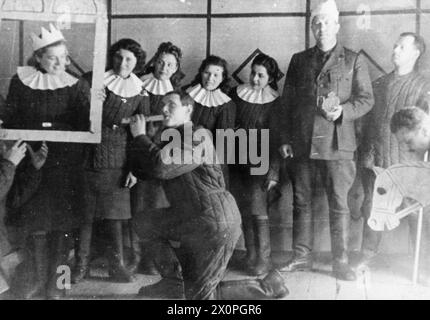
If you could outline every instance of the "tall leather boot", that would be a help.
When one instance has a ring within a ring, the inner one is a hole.
[[[63,266],[67,266],[68,259],[69,247],[68,239],[69,235],[61,231],[54,231],[50,233],[49,242],[49,268],[47,288],[47,299],[57,300],[66,297],[66,283],[62,283],[59,279],[62,273],[56,273],[59,271],[58,267]]]
[[[259,276],[269,272],[272,267],[270,256],[271,252],[270,235],[270,229],[268,217],[253,216],[253,223],[257,257],[255,265],[249,270],[252,275]]]
[[[162,278],[160,281],[154,284],[142,287],[140,289],[137,296],[142,297],[157,299],[184,299],[184,293],[183,280],[176,278]]]
[[[312,269],[312,258],[311,253],[309,249],[303,246],[296,246],[294,249],[293,256],[288,262],[279,269],[282,272],[307,271],[308,271]]]
[[[88,276],[90,271],[89,265],[90,261],[91,244],[92,232],[92,223],[87,223],[82,225],[79,231],[79,236],[78,245],[74,247],[77,249],[76,252],[75,266],[72,272],[71,280],[73,284],[78,283]]]
[[[48,251],[46,235],[44,234],[30,235],[27,240],[25,260],[17,267],[13,281],[12,287],[18,297],[25,299],[31,299],[37,297],[41,297],[45,298],[46,294],[46,286],[48,275]]]
[[[349,232],[349,216],[345,214],[341,215],[336,215],[332,214],[330,218],[331,250],[332,250],[333,262],[333,275],[338,279],[348,281],[356,281],[356,274],[351,268],[349,264],[347,252],[348,240]]]
[[[168,241],[164,239],[154,239],[148,242],[152,249],[155,254],[153,259],[154,263],[162,278],[180,279],[182,282],[182,271],[180,263],[178,259],[177,254]]]
[[[289,291],[284,282],[284,279],[278,270],[271,270],[264,279],[251,279],[227,281],[220,282],[212,298],[220,300],[257,300],[280,299],[288,295]]]
[[[155,259],[157,254],[154,249],[150,244],[150,241],[142,241],[141,243],[142,253],[142,257],[139,270],[142,274],[149,275],[158,275],[160,274],[156,266],[154,259]]]
[[[131,223],[129,220],[128,224],[130,239],[130,243],[132,251],[131,261],[130,262],[128,266],[128,269],[131,274],[135,274],[137,271],[141,262],[142,252],[140,240]]]
[[[360,255],[358,259],[352,263],[356,268],[371,267],[375,260],[378,254],[378,251],[382,237],[383,232],[379,231],[375,231],[371,229],[367,222],[368,218],[370,217],[372,206],[372,200],[374,187],[375,177],[374,173],[370,170],[366,169],[362,169],[362,182],[364,190],[364,196],[363,203],[361,207],[361,212],[364,219],[361,249]]]
[[[252,217],[244,217],[242,221],[244,241],[245,246],[246,250],[246,256],[241,266],[247,273],[251,273],[254,266],[255,266],[257,260],[256,243],[255,245],[254,226]]]
[[[308,208],[303,204],[299,206],[298,202],[294,199],[293,220],[293,257],[279,269],[282,272],[307,271],[312,268],[312,255],[311,253],[313,245],[313,225],[312,212],[310,207]]]
[[[110,220],[106,220],[108,228],[107,229],[109,233],[110,242],[109,251],[109,275],[111,279],[115,281],[124,283],[133,282],[135,279],[133,275],[126,267],[124,263],[123,239],[122,234],[122,220],[112,220],[108,219]]]
[[[358,268],[367,267],[371,266],[375,260],[378,254],[378,250],[382,237],[382,232],[378,231],[371,230],[371,228],[367,225],[367,221],[364,221],[363,232],[363,238],[360,255],[359,259],[353,263],[354,267]]]

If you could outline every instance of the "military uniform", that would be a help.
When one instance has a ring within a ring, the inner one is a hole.
[[[315,172],[320,171],[328,198],[332,251],[335,261],[347,263],[346,251],[348,238],[349,210],[347,204],[347,195],[355,177],[356,170],[353,158],[357,146],[355,122],[372,108],[374,102],[371,83],[366,64],[361,56],[338,43],[330,52],[322,52],[317,46],[293,55],[287,74],[282,101],[283,114],[280,118],[280,128],[281,144],[291,144],[294,155],[291,167],[294,194],[293,205],[293,245],[295,253],[305,255],[312,251],[313,233],[311,200]],[[323,116],[319,106],[322,98],[326,96],[333,91],[339,98],[343,114],[335,121],[329,121]]]

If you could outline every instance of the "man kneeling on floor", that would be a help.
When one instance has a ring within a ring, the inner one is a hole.
[[[225,188],[225,184],[220,165],[214,161],[215,153],[211,138],[205,129],[193,126],[191,119],[194,103],[188,95],[178,91],[172,91],[163,98],[164,129],[162,135],[174,138],[171,142],[154,143],[146,134],[145,117],[138,114],[131,119],[130,128],[134,138],[131,148],[133,174],[142,179],[153,177],[160,179],[172,209],[170,213],[163,222],[148,228],[154,241],[176,240],[180,242],[180,247],[174,249],[181,266],[185,298],[197,300],[206,299],[272,299],[281,298],[289,294],[283,279],[277,270],[270,271],[264,279],[256,279],[221,282],[241,231],[240,225],[241,221],[240,214],[233,196]],[[172,282],[172,279],[163,278],[160,282],[154,285],[141,288],[139,295],[153,297],[155,293],[161,293],[159,289],[163,282]],[[171,298],[168,291],[173,286],[166,285],[164,295],[157,298]],[[171,147],[175,141],[175,134],[180,138],[179,144]],[[182,279],[175,279],[177,286],[182,287]]]

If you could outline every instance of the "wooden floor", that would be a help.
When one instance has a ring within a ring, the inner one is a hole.
[[[412,285],[412,257],[404,255],[379,255],[369,270],[357,270],[357,280],[352,282],[342,281],[336,279],[331,276],[330,254],[324,253],[315,255],[314,269],[310,272],[283,273],[285,282],[291,293],[284,299],[301,300],[375,300],[386,299],[415,300],[430,299],[430,288],[419,284],[415,286]],[[91,272],[92,277],[72,286],[67,295],[67,299],[149,299],[135,296],[141,287],[158,282],[161,278],[157,276],[147,276],[138,274],[136,282],[128,284],[113,283],[109,281],[105,270],[96,265]],[[249,277],[238,271],[229,270],[224,280],[244,279]],[[289,258],[289,254],[274,254],[273,259],[275,263],[281,263]],[[7,299],[7,295],[3,295],[3,299]]]

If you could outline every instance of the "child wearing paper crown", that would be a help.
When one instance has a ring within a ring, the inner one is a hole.
[[[26,269],[33,271],[33,275],[27,275],[27,280],[22,282],[18,292],[22,298],[31,298],[37,296],[57,299],[65,296],[65,289],[57,288],[57,266],[67,264],[69,233],[73,229],[75,214],[79,200],[79,191],[83,176],[82,143],[48,142],[49,155],[44,166],[41,170],[42,179],[38,190],[28,202],[20,208],[21,220],[30,254],[26,262],[33,266]],[[89,102],[90,90],[88,83],[69,74],[66,69],[70,63],[65,37],[51,23],[48,30],[42,27],[40,36],[32,34],[33,55],[30,60],[32,65],[17,68],[17,73],[11,80],[7,100],[6,108],[0,111],[0,117],[5,128],[37,130],[89,131]],[[33,148],[37,151],[40,147],[41,143],[33,143]]]

